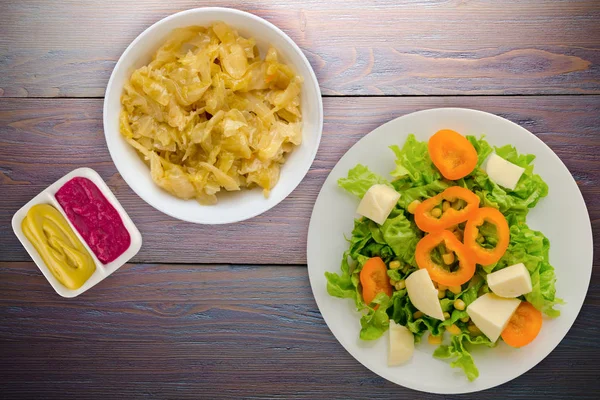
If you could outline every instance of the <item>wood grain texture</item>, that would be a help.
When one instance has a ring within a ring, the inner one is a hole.
[[[63,299],[54,293],[34,264],[28,263],[0,263],[0,382],[3,398],[59,398],[63,400],[89,398],[261,398],[338,399],[355,398],[386,399],[558,399],[595,399],[600,386],[600,348],[598,322],[600,315],[600,272],[596,266],[587,300],[574,326],[558,347],[543,361],[526,374],[503,386],[477,394],[461,396],[440,396],[415,392],[390,383],[370,372],[350,356],[335,339],[323,321],[312,296],[305,267],[276,267],[189,265],[127,265],[92,290],[75,299]]]
[[[101,121],[102,100],[92,99],[0,99],[0,236],[0,261],[24,261],[30,259],[10,229],[10,219],[19,208],[47,186],[71,170],[83,166],[94,168],[102,175],[140,230],[144,238],[143,247],[133,262],[174,263],[306,264],[306,238],[309,219],[317,195],[331,168],[353,144],[374,128],[396,117],[421,109],[450,106],[477,108],[503,116],[529,129],[553,149],[568,167],[577,181],[587,203],[594,230],[595,243],[600,243],[600,96],[562,96],[558,97],[455,97],[433,98],[326,98],[324,135],[316,159],[307,176],[297,189],[278,206],[262,215],[245,222],[221,226],[204,226],[178,221],[153,209],[133,193],[118,174],[106,148]]]
[[[303,49],[316,72],[325,95],[409,94],[414,95],[600,93],[600,2],[593,0],[564,1],[542,0],[529,1],[397,0],[369,0],[357,1],[335,0],[280,1],[258,0],[225,0],[217,5],[242,9],[260,16],[280,27]],[[110,74],[119,56],[135,37],[154,22],[178,11],[215,4],[210,0],[134,1],[0,1],[0,97],[102,97]]]
[[[80,1],[0,1],[0,399],[231,398],[270,399],[503,399],[597,399],[600,387],[600,78],[600,4],[595,0],[468,1],[464,0],[302,0],[225,0],[217,4],[249,11],[281,27],[302,49],[315,69],[324,95],[338,96],[395,95],[445,95],[441,97],[332,97],[324,99],[325,129],[319,152],[305,180],[284,202],[265,214],[240,224],[221,226],[204,226],[178,221],[156,211],[135,195],[118,175],[106,148],[102,127],[102,98],[110,73],[123,50],[144,29],[167,15],[190,8],[217,5],[210,0]],[[535,368],[511,382],[486,392],[462,396],[441,396],[419,393],[392,384],[365,369],[344,350],[325,325],[312,296],[305,266],[308,223],[315,199],[331,168],[349,148],[372,129],[396,117],[422,109],[447,106],[475,108],[501,115],[532,131],[558,154],[576,179],[586,201],[592,223],[596,251],[589,294],[576,322],[562,343]],[[9,221],[16,210],[52,182],[81,165],[92,167],[102,175],[142,232],[145,244],[136,258],[92,290],[73,300],[57,296],[13,235]]]

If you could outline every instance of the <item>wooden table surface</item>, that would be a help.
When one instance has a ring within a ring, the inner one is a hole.
[[[474,108],[498,114],[527,128],[552,148],[572,172],[588,205],[598,255],[600,236],[600,2],[593,0],[571,1],[363,0],[195,1],[86,1],[4,0],[0,3],[0,389],[2,398],[116,399],[121,398],[254,398],[535,399],[598,398],[600,384],[600,258],[596,255],[589,294],[576,322],[562,343],[534,369],[509,383],[476,395],[442,396],[419,393],[388,382],[367,370],[347,353],[328,330],[312,297],[306,269],[306,234],[313,203],[329,171],[352,144],[380,124],[413,111],[446,106]],[[302,48],[315,70],[324,96],[325,126],[319,153],[305,180],[285,201],[265,214],[242,223],[223,226],[202,226],[178,221],[156,211],[138,198],[121,179],[109,157],[102,131],[102,99],[109,75],[124,48],[149,25],[174,12],[207,5],[223,5],[249,11],[278,25]],[[13,213],[37,193],[70,170],[83,166],[93,167],[103,176],[141,231],[145,244],[131,263],[82,296],[68,301],[55,294],[13,234],[9,224]]]

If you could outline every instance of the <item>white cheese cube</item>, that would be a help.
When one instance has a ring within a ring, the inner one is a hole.
[[[414,336],[412,332],[404,326],[397,324],[392,320],[390,320],[389,331],[389,343],[388,366],[394,366],[402,364],[411,359],[414,351]]]
[[[362,199],[357,209],[357,213],[372,220],[380,225],[384,223],[400,198],[400,194],[394,189],[386,185],[380,184],[371,186]]]
[[[426,269],[420,269],[412,273],[405,281],[407,291],[409,298],[414,306],[420,311],[429,316],[443,321],[444,317],[438,296],[438,291],[435,287]]]
[[[487,293],[477,299],[467,307],[467,312],[473,323],[493,342],[497,340],[508,323],[521,301],[517,299],[511,299],[503,298],[491,293]]]
[[[519,263],[505,268],[487,275],[487,282],[490,290],[500,297],[513,298],[532,292],[532,287],[531,278],[527,269],[523,263]]]
[[[506,160],[494,153],[492,153],[485,162],[483,166],[484,169],[492,181],[501,186],[509,189],[514,190],[522,174],[524,173],[525,169]]]

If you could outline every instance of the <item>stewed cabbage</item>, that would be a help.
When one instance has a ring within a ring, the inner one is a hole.
[[[300,95],[303,80],[287,65],[279,61],[277,51],[271,47],[262,59],[254,41],[243,37],[225,23],[217,23],[209,27],[192,27],[175,30],[154,55],[150,63],[134,71],[125,85],[121,99],[120,131],[129,144],[135,148],[149,166],[153,181],[164,190],[180,198],[197,200],[203,204],[216,204],[219,190],[235,191],[245,187],[261,187],[266,198],[279,179],[280,167],[285,161],[286,155],[302,142]]]

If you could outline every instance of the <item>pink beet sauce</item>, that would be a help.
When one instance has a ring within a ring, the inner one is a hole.
[[[105,197],[97,186],[89,179],[82,177],[75,177],[63,185],[58,191],[55,196],[71,222],[100,261],[104,264],[112,262],[129,248],[131,241],[129,233],[125,227],[118,212]]]

